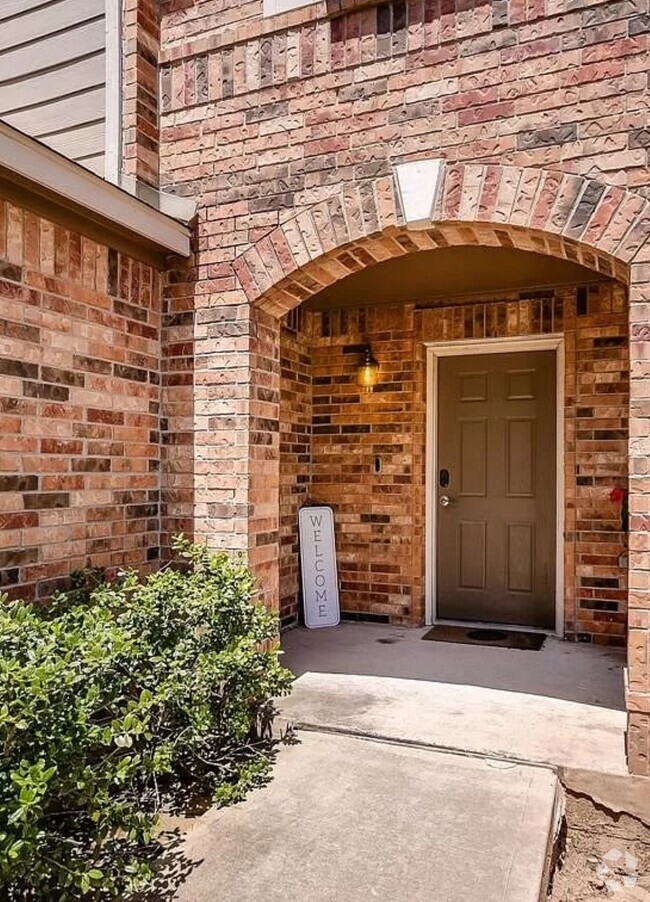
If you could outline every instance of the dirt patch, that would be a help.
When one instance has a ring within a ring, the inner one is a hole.
[[[617,902],[650,902],[650,827],[638,820],[623,813],[614,813],[596,805],[592,800],[567,791],[565,821],[560,841],[559,857],[552,880],[549,902],[600,902],[609,898]]]

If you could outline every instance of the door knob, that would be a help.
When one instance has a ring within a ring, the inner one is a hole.
[[[451,498],[447,495],[443,495],[439,497],[439,502],[441,506],[446,508],[446,507],[450,506],[451,502]]]

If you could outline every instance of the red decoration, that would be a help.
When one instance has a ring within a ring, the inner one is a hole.
[[[610,500],[615,503],[620,503],[625,499],[626,493],[624,489],[619,486],[615,486],[610,493]]]

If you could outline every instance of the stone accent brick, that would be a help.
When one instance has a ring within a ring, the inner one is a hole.
[[[517,146],[519,150],[530,150],[538,148],[560,146],[577,140],[578,132],[577,122],[554,127],[538,129],[527,132],[528,131],[519,132],[517,136]]]
[[[628,729],[628,757],[631,773],[646,776],[650,773],[650,718],[647,712],[634,712],[629,716]]]

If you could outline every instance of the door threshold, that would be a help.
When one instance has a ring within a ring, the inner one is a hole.
[[[517,632],[523,632],[539,634],[557,638],[562,638],[555,630],[517,624],[487,622],[458,620],[436,619],[432,624],[428,624],[429,627],[438,625],[443,626],[452,626],[470,629],[482,629],[507,630]]]

